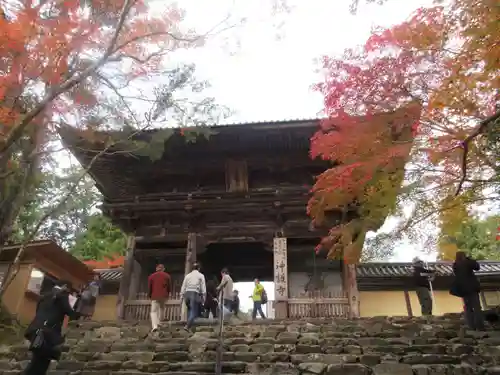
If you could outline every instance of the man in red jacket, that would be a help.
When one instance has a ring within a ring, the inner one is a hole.
[[[160,321],[164,318],[165,303],[169,295],[170,285],[170,281],[171,279],[169,274],[165,272],[165,267],[161,264],[156,265],[156,272],[150,275],[148,279],[148,293],[151,300],[151,316],[152,330],[153,332],[157,331]]]

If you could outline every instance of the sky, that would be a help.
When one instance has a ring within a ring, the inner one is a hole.
[[[351,0],[288,0],[290,10],[273,16],[269,4],[274,0],[256,0],[249,2],[244,0],[208,2],[201,0],[184,0],[179,3],[187,10],[186,23],[196,25],[197,30],[208,30],[227,14],[227,9],[232,9],[231,18],[227,23],[236,22],[242,14],[247,16],[247,22],[242,26],[233,28],[208,39],[206,45],[202,49],[186,51],[183,55],[193,59],[198,68],[198,75],[209,80],[212,85],[210,92],[219,102],[226,105],[235,112],[231,119],[236,122],[313,118],[322,110],[322,96],[311,90],[311,85],[321,80],[318,70],[319,66],[315,60],[322,56],[340,54],[344,49],[365,42],[373,26],[390,26],[405,20],[418,6],[429,4],[431,1],[419,0],[406,1],[390,0],[383,6],[373,5],[361,6],[357,15],[350,15],[348,8]],[[230,8],[228,4],[236,4]]]

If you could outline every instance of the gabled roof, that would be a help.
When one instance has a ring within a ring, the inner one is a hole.
[[[62,270],[70,271],[72,275],[83,280],[90,280],[93,274],[92,270],[75,257],[70,253],[61,247],[55,242],[51,240],[38,240],[30,242],[26,245],[23,259],[29,258],[38,261],[42,259],[48,260]],[[10,262],[13,261],[16,256],[21,245],[19,244],[14,244],[1,247],[0,257],[0,261]]]

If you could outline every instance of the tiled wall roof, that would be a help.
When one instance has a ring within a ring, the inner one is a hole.
[[[413,267],[411,263],[364,263],[357,266],[357,278],[382,277],[400,277],[411,276],[413,271]],[[434,270],[437,276],[450,276],[453,274],[452,267],[452,262],[430,262],[428,265],[429,269]],[[479,275],[494,274],[500,274],[500,262],[480,262],[480,270],[475,273]]]
[[[383,277],[407,277],[412,275],[413,267],[411,263],[389,263],[365,263],[357,265],[357,277],[360,278]],[[114,268],[110,269],[94,270],[101,275],[102,280],[113,282],[118,282],[121,278],[123,272],[123,268]],[[452,262],[433,262],[428,264],[428,267],[432,270],[436,271],[437,276],[452,276]],[[500,275],[500,262],[480,262],[481,267],[477,274],[480,275],[486,275],[495,274]]]
[[[121,279],[123,272],[123,268],[114,268],[110,269],[99,269],[93,270],[100,275],[101,279],[102,280],[112,282],[119,282]]]

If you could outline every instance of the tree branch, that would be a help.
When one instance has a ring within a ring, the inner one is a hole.
[[[23,256],[27,246],[34,238],[44,223],[60,209],[68,200],[77,189],[78,185],[89,172],[92,166],[97,160],[118,142],[112,142],[96,154],[91,160],[87,166],[75,180],[73,185],[59,202],[51,209],[46,212],[40,219],[33,230],[24,240],[21,244],[14,260],[11,265],[0,286],[0,300],[10,284],[16,276],[19,269],[19,264]],[[140,128],[128,136],[127,140],[132,138],[137,134],[146,128]],[[0,246],[0,254],[2,250]]]
[[[469,145],[476,137],[485,132],[490,123],[492,123],[500,119],[500,109],[497,112],[483,120],[479,124],[473,132],[462,141],[458,147],[461,147],[463,150],[461,170],[462,170],[462,176],[460,180],[456,191],[455,196],[459,195],[466,180],[467,176],[467,160],[469,149]]]
[[[35,108],[26,114],[20,122],[15,125],[9,132],[5,140],[0,145],[0,155],[9,149],[23,133],[27,125],[35,118],[55,99],[62,94],[81,82],[102,66],[115,51],[116,44],[131,8],[132,0],[125,0],[115,31],[105,52],[101,58],[78,75],[72,77],[57,87],[53,88]]]

